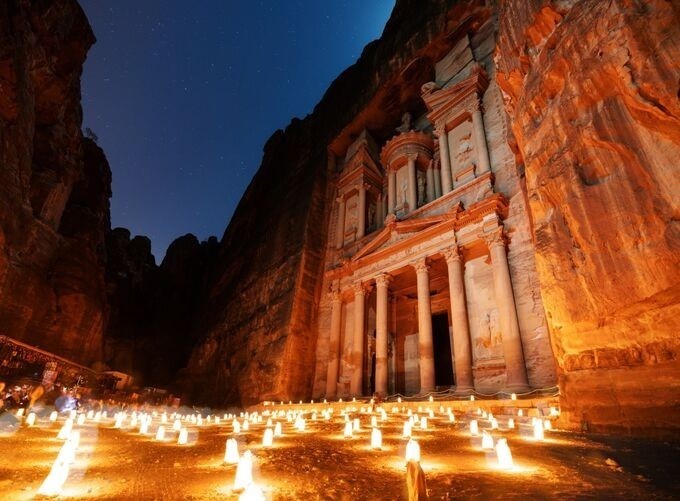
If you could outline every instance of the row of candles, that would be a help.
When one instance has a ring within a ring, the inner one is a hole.
[[[200,414],[157,413],[117,412],[113,418],[113,429],[135,429],[142,435],[148,434],[155,418],[159,422],[154,439],[160,441],[166,440],[166,427],[172,420],[172,430],[177,433],[177,444],[183,445],[188,443],[188,428],[182,423],[202,426],[209,424],[221,425],[223,420],[230,421],[233,433],[238,434],[249,430],[250,425],[263,423],[263,417],[268,417],[262,439],[262,447],[272,447],[274,439],[283,435],[281,421],[273,422],[272,418],[285,418],[298,431],[306,431],[306,417],[309,413],[311,421],[316,421],[319,414],[326,422],[332,419],[334,410],[330,406],[322,410],[281,410],[247,413],[241,412],[239,418],[231,414],[203,418]],[[106,411],[95,412],[91,410],[86,413],[71,411],[60,431],[57,438],[65,441],[51,470],[38,493],[51,496],[58,494],[67,478],[70,466],[74,461],[80,438],[80,432],[73,429],[74,423],[81,426],[88,420],[98,423],[109,418]],[[242,492],[240,499],[264,499],[260,489],[252,480],[253,453],[246,451],[239,456],[237,441],[231,437],[227,440],[224,459],[226,463],[237,464],[233,487],[235,491]],[[370,447],[374,450],[382,449],[382,433],[378,426],[378,416],[382,422],[389,420],[387,412],[383,407],[374,408],[372,401],[369,407],[346,407],[340,413],[344,420],[344,437],[349,440],[361,428],[360,418],[349,416],[358,412],[371,415]],[[420,462],[420,446],[412,436],[413,429],[428,430],[428,421],[435,418],[434,409],[418,407],[418,413],[414,414],[412,410],[393,405],[391,413],[406,412],[408,418],[403,424],[403,438],[407,440],[405,460]],[[481,433],[483,450],[495,450],[499,469],[513,469],[512,454],[505,438],[499,438],[495,444],[491,434],[485,430]],[[544,431],[552,429],[550,419],[541,420],[535,417],[531,420],[534,440],[540,441],[544,440]],[[478,408],[476,412],[480,419],[487,421],[491,430],[498,429],[498,420],[491,414]],[[474,437],[480,435],[478,419],[469,419],[469,434]],[[440,406],[439,411],[447,417],[449,423],[456,423],[456,417],[451,408]],[[26,426],[34,426],[36,418],[34,413],[29,413],[25,420]],[[515,429],[514,417],[507,420],[507,429]],[[56,422],[58,415],[55,410],[49,417],[49,422]],[[550,408],[550,416],[558,415],[557,408]],[[23,408],[16,413],[18,417],[23,417]],[[518,409],[518,417],[523,417],[523,410]],[[420,412],[428,415],[419,416]]]

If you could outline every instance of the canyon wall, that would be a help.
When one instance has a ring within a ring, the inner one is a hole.
[[[165,386],[172,381],[177,371],[186,365],[192,348],[196,341],[192,336],[192,330],[200,305],[201,293],[205,286],[205,276],[215,260],[218,244],[215,236],[200,243],[194,235],[186,234],[171,243],[161,264],[157,266],[151,251],[151,242],[146,236],[131,237],[129,230],[115,227],[107,236],[106,243],[107,254],[106,279],[110,317],[105,334],[104,361],[109,366],[134,376],[135,384]]]
[[[653,429],[678,429],[680,421],[680,235],[679,215],[680,171],[680,20],[677,3],[662,1],[635,2],[586,0],[578,2],[521,1],[502,3],[499,46],[497,50],[498,78],[524,167],[541,288],[558,369],[564,425],[575,428],[637,432]]]
[[[312,113],[303,120],[293,120],[285,131],[277,131],[265,145],[262,164],[239,204],[222,239],[217,263],[202,301],[204,309],[195,328],[200,342],[194,350],[189,365],[179,378],[185,393],[196,399],[217,404],[241,402],[247,404],[269,399],[310,398],[314,372],[315,334],[313,327],[318,307],[328,220],[329,183],[328,145],[355,116],[361,113],[363,124],[357,124],[356,135],[368,121],[376,128],[391,128],[407,107],[405,86],[419,86],[417,64],[411,73],[399,74],[404,65],[426,50],[442,54],[446,47],[445,41],[427,46],[435,38],[443,39],[450,17],[450,1],[421,2],[414,0],[398,2],[380,40],[370,43],[356,63],[337,78]],[[472,10],[477,10],[473,2],[460,2]]]
[[[109,226],[110,169],[102,151],[81,134],[80,75],[87,51],[95,40],[83,11],[74,0],[34,1],[7,0],[0,3],[0,166],[0,333],[46,349],[88,365],[101,359],[103,329],[108,315],[104,281],[104,239]]]

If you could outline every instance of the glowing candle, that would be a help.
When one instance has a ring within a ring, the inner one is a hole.
[[[430,419],[433,419],[434,417],[434,411],[431,409],[429,409],[428,414]]]
[[[30,412],[27,417],[26,421],[25,422],[27,426],[32,427],[35,423],[36,417],[35,413],[31,412]]]
[[[354,418],[353,423],[353,427],[354,431],[359,431],[360,429],[360,421],[358,418]]]
[[[469,425],[470,431],[471,436],[477,436],[479,433],[478,423],[477,420],[471,420]]]
[[[57,411],[53,411],[50,413],[49,420],[51,422],[56,422],[56,421],[58,417],[58,413]]]
[[[402,402],[402,398],[400,397],[398,397],[397,402],[400,403]]]
[[[238,445],[236,440],[232,438],[227,439],[224,459],[225,462],[231,464],[235,464],[239,462],[239,458]]]
[[[559,416],[559,410],[555,407],[550,407],[550,415],[553,416]]]
[[[374,449],[381,449],[382,445],[382,435],[381,431],[377,428],[373,427],[371,434],[371,448]]]
[[[421,457],[419,444],[415,440],[411,439],[407,442],[405,457],[407,463],[410,461],[414,461],[419,462]]]
[[[344,432],[344,437],[347,438],[352,438],[353,434],[353,427],[351,422],[347,422],[345,423]]]
[[[421,417],[420,422],[420,427],[422,430],[426,430],[428,427],[427,417]]]
[[[244,419],[242,426],[242,430],[244,431],[248,431],[249,429],[249,421],[246,419]]]
[[[94,421],[99,423],[102,417],[102,413],[99,411],[97,411],[94,416]]]
[[[265,430],[262,443],[263,447],[271,447],[273,444],[273,436],[274,436],[272,428],[267,427]]]
[[[175,419],[173,425],[173,431],[180,431],[182,426],[181,423],[182,422],[178,419]]]
[[[451,411],[450,410],[448,414],[449,422],[454,423],[455,423],[455,416],[453,412]]]
[[[119,429],[122,427],[123,423],[124,415],[121,413],[117,413],[115,417],[114,426],[115,429]]]
[[[266,427],[271,427],[273,426],[272,419],[270,418],[269,417],[266,423]]]
[[[496,418],[491,418],[490,422],[492,431],[494,429],[498,429],[498,422]]]
[[[47,496],[51,497],[60,495],[63,485],[68,477],[69,471],[69,464],[65,455],[60,452],[51,469],[50,472],[43,482],[38,491],[39,495]],[[65,443],[62,448],[68,446]]]
[[[22,417],[24,415],[25,409],[23,408],[19,408],[16,412],[16,417]]]
[[[249,486],[252,482],[252,454],[250,451],[246,451],[241,457],[238,462],[235,476],[233,489],[236,491],[243,490]]]
[[[216,416],[214,420],[215,424],[219,425],[220,423],[221,425],[221,418],[218,416]]]
[[[520,409],[518,411],[518,416],[521,417],[523,416],[523,411],[524,410]]]
[[[87,418],[88,420],[92,420],[94,417],[94,412],[93,410],[89,410],[87,413]]]
[[[551,422],[549,419],[545,419],[543,422],[544,428],[546,430],[552,430],[552,427]]]
[[[157,432],[155,436],[155,440],[158,441],[163,441],[165,437],[165,426],[163,425],[159,425]]]
[[[371,425],[373,428],[377,427],[377,416],[372,416],[371,419]]]
[[[410,421],[405,421],[403,427],[403,438],[410,438],[412,433],[412,425]]]
[[[482,438],[482,446],[481,444],[482,449],[493,449],[494,447],[493,439],[491,435],[486,431],[483,431]]]
[[[161,416],[161,424],[166,424],[167,422],[167,414],[165,413],[164,412]]]
[[[509,418],[508,423],[508,428],[510,429],[514,429],[515,427],[515,423],[513,418]]]
[[[533,436],[534,440],[541,441],[545,440],[544,439],[544,432],[543,423],[539,420],[535,420],[533,427]]]
[[[77,423],[80,427],[81,426],[85,423],[86,415],[84,414],[80,414],[77,419]]]
[[[66,440],[69,436],[71,432],[73,425],[73,420],[69,417],[65,422],[58,434],[57,438],[61,440]]]
[[[143,418],[141,421],[139,428],[139,434],[144,435],[148,433],[149,422],[148,420]]]
[[[197,424],[198,426],[202,426],[203,425],[203,421],[202,416],[199,415],[197,419]]]
[[[239,422],[236,418],[232,421],[232,425],[233,433],[238,434],[240,433],[241,427]]]
[[[470,401],[474,401],[475,399],[474,395],[470,395]]]
[[[179,433],[178,441],[178,445],[183,445],[187,444],[188,438],[188,431],[186,428],[182,427]]]
[[[266,501],[266,498],[260,487],[254,482],[247,486],[245,490],[239,495],[238,501]]]
[[[511,395],[511,399],[513,400],[517,400],[517,396],[516,393],[512,393]]]
[[[496,452],[498,464],[499,468],[506,469],[512,469],[514,466],[512,455],[509,447],[505,438],[500,438],[496,445]]]
[[[278,437],[282,436],[282,427],[280,422],[278,422],[275,424],[274,431],[274,435]]]

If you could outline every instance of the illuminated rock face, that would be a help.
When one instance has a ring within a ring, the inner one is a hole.
[[[622,1],[602,1],[562,2],[560,9],[549,2],[505,1],[500,18],[500,40],[497,55],[499,81],[505,93],[506,106],[524,166],[541,289],[559,372],[563,418],[570,426],[638,432],[656,428],[677,428],[680,418],[677,400],[680,389],[680,228],[678,224],[680,136],[680,104],[678,97],[680,46],[680,22],[671,2],[653,1],[638,5]]]
[[[110,171],[103,153],[92,141],[84,139],[81,132],[80,77],[83,62],[94,37],[82,10],[74,0],[28,3],[11,0],[0,4],[0,46],[0,136],[3,140],[0,152],[0,319],[3,333],[89,365],[101,358],[102,335],[107,313],[103,271],[105,234],[109,225]]]
[[[650,2],[640,13],[622,2],[562,2],[558,8],[537,0],[503,2],[495,13],[472,2],[399,2],[381,40],[369,46],[357,64],[338,77],[312,115],[275,134],[267,144],[262,165],[227,229],[207,294],[215,306],[207,308],[196,326],[204,340],[195,348],[184,383],[193,394],[216,400],[296,399],[350,391],[357,384],[352,375],[358,357],[368,358],[375,351],[376,291],[344,288],[327,295],[337,277],[327,271],[339,264],[331,254],[343,248],[350,260],[370,236],[372,219],[379,221],[394,208],[400,218],[434,194],[420,188],[420,177],[400,177],[403,165],[396,165],[393,188],[386,182],[381,193],[367,173],[355,196],[346,191],[338,203],[337,181],[345,154],[367,128],[381,146],[393,136],[404,112],[424,113],[420,87],[441,73],[468,75],[471,54],[482,65],[489,80],[482,99],[488,158],[479,157],[476,170],[463,168],[437,181],[441,188],[467,182],[490,167],[494,191],[506,197],[510,208],[503,220],[509,237],[508,262],[529,386],[541,387],[556,379],[551,366],[556,360],[565,425],[640,431],[677,426],[679,416],[659,410],[678,395],[678,252],[677,205],[678,179],[674,163],[679,156],[677,83],[678,19],[667,2]],[[487,257],[467,256],[464,273],[473,364],[479,357],[499,358],[509,352],[492,334],[490,344],[476,338],[481,325],[502,324],[488,313],[496,284]],[[418,342],[388,345],[389,358],[396,349],[406,362],[387,371],[398,371],[394,384],[414,393],[419,388]],[[421,326],[414,292],[400,299],[411,306],[397,307],[397,336],[417,332]],[[473,383],[497,389],[505,382],[503,365],[473,365]],[[469,130],[451,131],[452,124],[444,124],[449,143],[478,137],[474,116]],[[364,296],[366,324],[353,324],[354,302]],[[368,339],[363,352],[352,347],[355,329]],[[445,267],[435,264],[428,278],[447,280]],[[431,298],[432,308],[448,308],[446,295]],[[464,209],[472,205],[481,192],[461,198]],[[355,208],[367,209],[364,219],[356,217]],[[423,91],[436,93],[446,82]],[[373,375],[366,369],[362,387]],[[415,167],[428,175],[426,163]]]

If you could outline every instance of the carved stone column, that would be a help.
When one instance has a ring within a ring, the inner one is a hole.
[[[338,216],[336,238],[336,249],[342,249],[344,242],[344,236],[345,214],[345,200],[342,196],[335,199],[338,203]]]
[[[445,127],[441,126],[436,128],[436,134],[439,140],[439,147],[440,155],[442,195],[449,193],[452,189],[452,177],[450,159],[448,139]]]
[[[354,369],[352,374],[350,386],[352,394],[358,396],[362,394],[363,377],[364,347],[365,342],[364,338],[365,316],[365,299],[366,289],[361,282],[354,284],[354,328],[352,350],[352,362]]]
[[[329,352],[326,387],[326,398],[334,398],[337,394],[337,387],[339,366],[340,348],[340,340],[342,303],[340,291],[334,291],[330,293],[331,299],[331,327],[329,343]]]
[[[409,212],[413,211],[417,209],[417,186],[416,167],[416,163],[417,155],[408,155],[408,186],[409,190],[408,195]]]
[[[454,363],[456,379],[456,393],[469,393],[474,389],[471,348],[465,291],[464,278],[464,269],[461,254],[457,245],[444,253],[447,264],[452,318],[453,342]]]
[[[363,183],[359,188],[358,219],[357,239],[361,238],[365,235],[366,227],[366,187]]]
[[[472,113],[472,118],[475,146],[476,146],[479,165],[478,164],[477,175],[481,174],[490,170],[490,163],[484,128],[483,120],[481,110],[481,104],[478,103]]]
[[[432,321],[430,298],[429,268],[424,259],[412,264],[416,272],[417,278],[418,314],[418,324],[419,328],[418,339],[418,345],[420,372],[420,392],[425,393],[431,391],[435,388],[435,374],[433,348]]]
[[[442,187],[441,189],[442,184],[440,172],[440,169],[435,168],[434,170],[433,168],[434,174],[434,183],[435,199],[437,199],[442,196]]]
[[[395,209],[396,203],[396,172],[390,168],[388,171],[388,214],[393,214]]]
[[[494,289],[499,311],[499,321],[501,330],[504,355],[506,366],[506,390],[514,392],[527,391],[529,388],[517,315],[506,252],[506,242],[502,225],[492,232],[481,235],[489,247],[493,269]]]
[[[388,288],[391,277],[386,274],[380,274],[376,279],[377,294],[376,307],[376,355],[375,378],[375,390],[378,395],[386,396],[388,387],[388,366],[387,362],[388,348]]]
[[[427,198],[427,202],[432,202],[435,198],[434,174],[433,161],[431,161],[426,171],[426,184]]]

